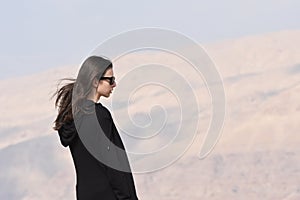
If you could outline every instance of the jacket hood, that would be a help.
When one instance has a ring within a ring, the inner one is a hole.
[[[59,136],[60,138],[61,144],[65,147],[69,146],[74,140],[77,136],[77,131],[75,126],[74,121],[72,121],[64,124],[58,131]]]
[[[61,144],[65,147],[69,146],[76,138],[78,135],[78,133],[75,125],[74,120],[73,120],[63,124],[63,125],[58,131],[59,136],[60,138]],[[95,112],[95,105],[101,105],[100,103],[94,104],[96,103],[91,100],[85,99],[80,106],[83,107],[81,108],[87,112]],[[76,120],[80,121],[80,117]]]

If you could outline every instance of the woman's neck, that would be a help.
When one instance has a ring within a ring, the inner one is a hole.
[[[88,95],[87,98],[87,99],[92,101],[96,103],[99,101],[100,97],[99,95],[95,94],[91,93],[93,94]]]

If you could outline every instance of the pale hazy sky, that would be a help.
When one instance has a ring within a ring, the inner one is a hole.
[[[200,43],[207,43],[244,36],[284,30],[300,29],[300,0],[233,0],[219,1],[213,0],[209,1],[195,0],[159,0],[146,1],[138,0],[121,1],[79,0],[24,0],[20,1],[12,0],[10,1],[2,1],[0,10],[1,32],[0,62],[1,66],[0,73],[0,79],[34,73],[52,67],[57,67],[67,65],[78,65],[85,56],[100,43],[111,36],[127,30],[142,27],[160,27],[178,31],[194,39]]]

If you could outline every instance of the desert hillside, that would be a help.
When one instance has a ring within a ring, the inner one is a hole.
[[[169,116],[165,129],[171,134],[176,132],[176,125],[182,123],[188,127],[195,117],[199,117],[199,127],[195,133],[196,138],[191,146],[181,158],[168,167],[151,173],[135,174],[136,185],[140,199],[145,200],[159,199],[163,200],[180,199],[206,199],[210,200],[225,199],[234,199],[293,200],[300,199],[300,146],[300,122],[300,30],[278,32],[246,37],[204,45],[205,49],[216,65],[222,77],[226,96],[226,117],[221,137],[211,154],[203,160],[198,159],[198,154],[210,122],[211,112],[210,97],[203,80],[196,80],[191,72],[186,76],[200,86],[194,89],[201,112],[196,116],[194,110],[190,110],[185,121],[180,122],[177,100],[168,91],[156,86],[145,87],[132,96],[132,100],[128,111],[139,124],[149,120],[139,113],[149,112],[145,107],[160,104],[168,110]],[[42,73],[0,81],[1,94],[0,101],[1,112],[0,121],[0,199],[22,199],[26,200],[57,199],[74,199],[75,175],[69,151],[60,145],[57,135],[51,128],[56,114],[51,96],[55,92],[58,79],[65,77],[75,77],[79,66],[65,66],[48,70]],[[173,67],[185,64],[176,58],[162,53],[146,57],[140,54],[132,55],[132,60],[154,61],[169,60]],[[126,146],[132,150],[143,148],[150,150],[167,141],[169,137],[163,137],[135,145],[122,134]],[[116,76],[121,78],[135,62],[120,61],[121,68],[115,68]],[[114,111],[118,113],[127,108],[126,100],[115,100],[116,107]],[[152,109],[153,119],[164,120],[160,109]],[[116,113],[115,117],[119,129],[127,127],[126,120],[120,121]],[[182,95],[188,98],[189,91],[182,87]],[[176,79],[170,76],[169,83],[176,83]],[[122,90],[116,89],[116,94],[122,94]],[[103,103],[110,107],[108,100]],[[137,126],[132,131],[140,130]],[[162,78],[168,74],[160,74]]]

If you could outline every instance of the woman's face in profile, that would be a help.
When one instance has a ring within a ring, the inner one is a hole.
[[[114,82],[111,86],[109,79],[102,79],[104,80],[100,80],[97,88],[97,92],[100,99],[101,96],[107,97],[108,98],[112,92],[114,87],[116,87],[116,83]],[[110,67],[102,77],[106,77],[110,78],[114,76],[113,69],[111,68]]]

